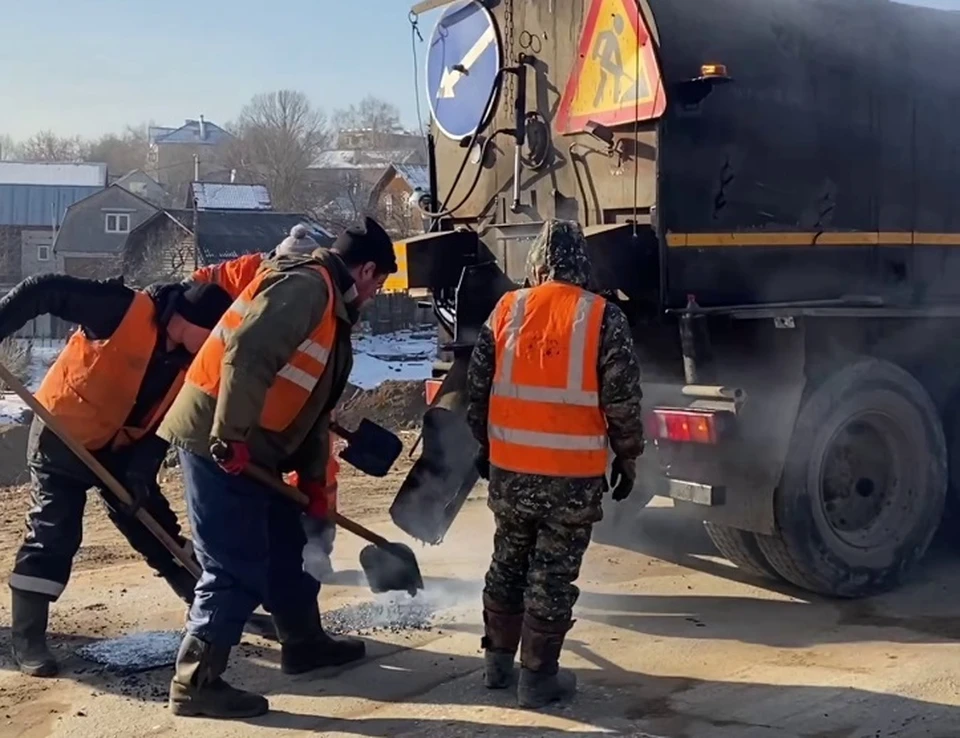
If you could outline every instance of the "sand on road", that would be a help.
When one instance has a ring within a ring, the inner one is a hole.
[[[51,616],[51,638],[65,670],[56,680],[27,679],[15,671],[9,656],[9,609],[6,596],[0,601],[0,736],[78,738],[148,736],[416,736],[617,735],[668,738],[955,738],[960,735],[960,612],[956,556],[938,552],[906,588],[877,599],[855,602],[825,601],[788,588],[743,577],[716,554],[699,525],[660,501],[642,513],[611,503],[586,558],[580,582],[582,593],[563,662],[577,671],[582,689],[571,705],[535,713],[518,710],[510,693],[483,690],[479,594],[491,547],[492,521],[479,491],[467,504],[442,546],[426,548],[413,543],[428,585],[417,601],[435,614],[423,627],[365,627],[369,659],[351,667],[295,677],[280,674],[276,644],[250,635],[235,652],[227,676],[237,685],[267,693],[274,711],[261,719],[233,722],[172,718],[165,705],[169,668],[133,676],[114,675],[72,654],[78,645],[125,633],[180,627],[184,610],[176,598],[125,545],[90,495],[84,544],[73,579]],[[390,523],[385,512],[406,468],[402,465],[385,480],[368,480],[345,470],[341,495],[343,509],[391,538],[406,540]],[[363,543],[341,531],[335,557],[338,572],[320,595],[323,611],[354,612],[375,599],[361,581],[356,556]],[[26,497],[22,488],[0,492],[0,557],[7,572],[21,534]],[[182,499],[173,470],[166,490],[182,511]]]

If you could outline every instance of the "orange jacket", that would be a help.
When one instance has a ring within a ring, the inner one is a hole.
[[[260,253],[244,255],[232,260],[200,268],[193,273],[191,277],[192,281],[216,284],[226,291],[233,299],[237,298],[240,294],[254,278],[266,256]]]
[[[89,450],[99,450],[110,444],[115,448],[127,445],[143,437],[157,426],[183,385],[185,373],[180,372],[163,398],[152,410],[141,427],[131,427],[124,425],[135,404],[157,341],[156,308],[150,297],[142,292],[137,292],[120,325],[108,339],[95,341],[88,339],[82,330],[75,331],[66,346],[45,376],[36,396],[38,401],[57,418],[64,430]]]
[[[305,405],[325,368],[336,338],[337,322],[334,310],[335,300],[329,299],[320,320],[307,339],[302,342],[277,373],[266,395],[260,415],[260,426],[268,431],[282,432],[295,420]],[[197,354],[187,373],[186,381],[212,397],[219,396],[221,370],[228,336],[240,326],[261,283],[269,271],[261,271],[242,291],[214,329]],[[333,283],[325,267],[311,266],[325,281],[329,294],[334,295]]]
[[[491,464],[507,471],[558,477],[602,477],[607,467],[607,427],[599,403],[599,379],[597,365],[605,300],[581,288],[560,282],[549,282],[537,287],[510,292],[501,299],[488,321],[496,344],[496,368],[491,393],[488,422]]]
[[[327,502],[329,511],[336,511],[338,502],[338,476],[340,465],[335,452],[335,441],[337,436],[331,431],[329,435],[329,454],[327,464],[325,478]],[[287,478],[287,483],[293,486],[297,486],[299,479],[297,472],[291,472]]]

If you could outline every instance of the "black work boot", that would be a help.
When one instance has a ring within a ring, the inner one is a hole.
[[[266,697],[232,687],[220,677],[225,670],[231,649],[207,643],[187,633],[181,644],[169,693],[169,705],[171,714],[179,716],[202,716],[225,719],[256,717],[265,714],[270,707]]]
[[[502,605],[484,594],[483,603],[484,636],[481,641],[481,645],[485,652],[484,684],[488,689],[505,689],[513,683],[515,657],[521,638],[521,633],[524,616],[523,611]]]
[[[534,617],[527,613],[524,617],[521,646],[521,672],[518,687],[518,703],[520,707],[537,709],[553,702],[572,697],[576,690],[576,675],[571,672],[559,669],[559,659],[565,636],[575,621],[550,622]]]
[[[11,605],[12,613],[11,636],[12,654],[22,673],[38,677],[53,677],[59,672],[59,665],[47,647],[46,634],[48,623],[50,599],[43,595],[11,588],[12,601]]]
[[[353,638],[334,639],[323,630],[321,622],[318,603],[314,600],[304,612],[279,614],[272,612],[278,639],[281,644],[281,669],[283,673],[294,675],[325,667],[340,666],[361,659],[365,656],[365,645],[363,641]]]

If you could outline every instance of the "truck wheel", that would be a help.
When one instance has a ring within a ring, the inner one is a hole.
[[[755,533],[704,521],[703,525],[708,535],[720,554],[741,570],[756,577],[779,579],[779,575],[767,560],[758,543]]]
[[[906,371],[886,361],[865,358],[834,373],[809,395],[798,416],[779,487],[775,493],[776,535],[757,535],[759,546],[773,568],[787,581],[815,592],[838,597],[863,597],[893,588],[924,555],[943,515],[947,483],[947,453],[943,430],[936,408],[924,388]]]

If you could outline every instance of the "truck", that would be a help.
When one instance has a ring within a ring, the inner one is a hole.
[[[402,244],[405,286],[428,295],[441,328],[443,354],[430,385],[422,453],[390,509],[396,524],[422,541],[438,543],[477,478],[471,459],[477,448],[464,424],[464,379],[476,333],[501,295],[523,284],[526,253],[545,220],[576,219],[584,227],[597,292],[620,306],[629,320],[642,371],[647,448],[637,470],[641,494],[666,496],[698,513],[719,552],[742,570],[831,597],[858,598],[896,587],[914,571],[942,522],[951,518],[960,482],[960,350],[960,140],[952,115],[960,113],[960,3],[943,0],[459,0],[424,0],[417,8],[441,12],[427,49],[426,84],[431,110],[429,191],[420,194],[428,227]]]

